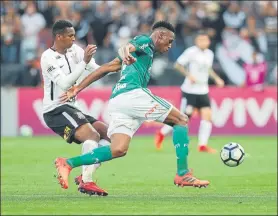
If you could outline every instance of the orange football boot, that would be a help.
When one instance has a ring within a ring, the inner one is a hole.
[[[191,170],[190,172],[189,172],[182,176],[179,176],[177,173],[174,179],[174,184],[177,186],[182,186],[180,187],[188,186],[199,187],[199,188],[203,187],[207,187],[210,183],[209,181],[205,180],[200,180],[193,176],[193,174]]]
[[[68,178],[70,173],[72,169],[72,167],[66,162],[66,158],[56,158],[55,162],[55,166],[57,171],[57,178],[62,188],[67,189],[69,184],[68,183]]]
[[[163,140],[164,140],[165,137],[160,131],[156,133],[155,138],[155,143],[156,149],[161,149]]]
[[[217,150],[214,149],[206,145],[201,145],[198,147],[198,151],[201,152],[212,153],[213,154],[217,153]]]

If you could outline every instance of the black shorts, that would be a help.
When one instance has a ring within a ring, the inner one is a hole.
[[[43,114],[43,116],[44,120],[48,127],[63,138],[69,143],[70,143],[74,142],[79,144],[82,143],[74,138],[77,128],[82,125],[87,123],[91,123],[91,124],[97,121],[96,119],[91,116],[87,115],[83,113],[79,110],[78,109],[68,105],[62,105],[49,112]]]
[[[196,94],[191,94],[183,92],[182,93],[181,107],[181,111],[182,111],[187,114],[191,114],[192,113],[194,108],[200,109],[206,107],[210,107],[210,99],[208,94],[204,94],[200,95]]]

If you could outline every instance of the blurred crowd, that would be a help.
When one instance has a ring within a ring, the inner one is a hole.
[[[166,20],[172,23],[176,29],[176,40],[168,53],[156,58],[153,67],[151,85],[181,85],[180,75],[173,70],[172,64],[184,50],[194,44],[194,37],[199,30],[207,30],[212,42],[210,48],[215,52],[214,70],[230,85],[245,86],[255,81],[258,73],[253,71],[259,71],[264,74],[263,82],[267,84],[277,84],[277,1],[162,1],[154,0],[152,1],[1,1],[1,86],[36,86],[41,85],[40,60],[41,53],[52,45],[52,39],[51,28],[54,22],[59,19],[66,19],[72,22],[76,31],[76,43],[84,47],[89,43],[96,44],[98,48],[95,58],[98,64],[106,63],[115,57],[117,49],[137,34],[149,34],[153,23],[160,20]],[[111,75],[101,80],[100,85],[110,85],[115,83],[116,75]]]

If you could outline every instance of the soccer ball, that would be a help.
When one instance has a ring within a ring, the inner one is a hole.
[[[224,164],[230,167],[235,167],[242,163],[244,159],[245,155],[244,149],[243,148],[240,144],[232,142],[230,142],[223,147],[220,153],[221,160],[222,160]]]
[[[31,137],[33,134],[33,130],[30,126],[26,125],[22,125],[19,130],[21,136],[27,137]]]

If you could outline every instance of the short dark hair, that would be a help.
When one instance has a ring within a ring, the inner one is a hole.
[[[70,28],[73,27],[72,23],[66,20],[59,20],[55,22],[52,28],[52,34],[54,37],[58,34],[60,34],[64,32],[66,28]]]
[[[170,31],[174,33],[175,33],[175,29],[172,24],[166,21],[159,21],[155,23],[152,28],[153,31],[158,28],[165,28]]]
[[[209,36],[208,35],[208,31],[206,30],[201,30],[197,31],[196,37],[203,35]]]

